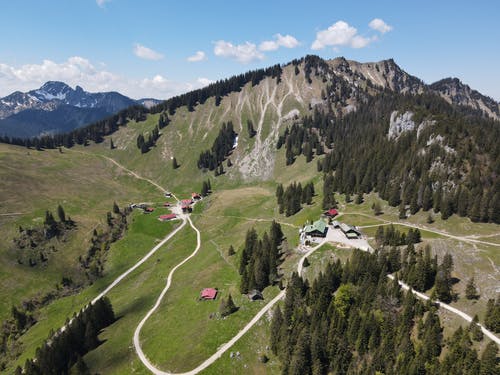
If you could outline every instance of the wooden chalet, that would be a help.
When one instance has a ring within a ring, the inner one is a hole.
[[[190,212],[192,211],[192,207],[191,206],[193,202],[192,199],[186,199],[181,201],[181,208],[183,212]]]
[[[168,221],[176,218],[177,216],[178,215],[171,213],[173,214],[160,215],[159,218],[160,221]]]
[[[341,230],[348,239],[359,239],[361,236],[361,232],[355,227],[344,223],[340,223],[339,226]]]
[[[217,289],[211,288],[206,288],[202,290],[200,294],[200,299],[205,300],[215,300],[218,292]]]
[[[305,235],[313,237],[325,237],[327,233],[328,229],[328,228],[324,221],[322,220],[317,220],[312,224],[304,227],[304,231]]]
[[[323,213],[326,217],[333,218],[338,215],[338,211],[336,209],[332,208],[328,210]]]

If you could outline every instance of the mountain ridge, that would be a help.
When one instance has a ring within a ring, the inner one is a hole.
[[[91,93],[84,90],[81,86],[77,85],[74,89],[62,81],[48,81],[39,88],[25,92],[17,91],[0,99],[0,134],[9,136],[26,138],[45,134],[66,132],[99,120],[115,113],[123,109],[137,104],[151,106],[160,102],[159,100],[150,98],[135,100],[130,98],[115,91]],[[70,121],[65,121],[65,117],[61,117],[62,113],[69,115]],[[55,111],[62,106],[63,110]]]

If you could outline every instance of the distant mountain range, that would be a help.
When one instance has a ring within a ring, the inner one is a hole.
[[[138,104],[148,107],[158,104],[161,100],[151,98],[135,100],[116,92],[89,93],[79,86],[74,89],[63,82],[55,81],[48,81],[41,88],[24,93],[17,91],[0,99],[0,135],[25,138],[46,134],[52,134],[70,131],[74,129],[102,119],[127,107]]]

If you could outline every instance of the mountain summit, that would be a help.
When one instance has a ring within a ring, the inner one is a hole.
[[[457,78],[445,78],[430,85],[430,89],[440,94],[444,99],[453,104],[469,106],[484,112],[491,118],[500,119],[500,104],[490,97],[483,95],[477,91],[472,89],[467,85],[463,83]]]
[[[17,91],[0,99],[0,135],[5,135],[13,137],[30,137],[48,133],[65,132],[101,119],[117,112],[122,109],[136,104],[145,105],[157,104],[159,99],[135,100],[116,92],[89,93],[79,86],[74,89],[65,83],[58,81],[48,81],[39,88],[25,93]]]

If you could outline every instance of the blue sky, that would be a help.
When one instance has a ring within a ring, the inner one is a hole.
[[[186,1],[118,0],[26,1],[2,2],[0,20],[0,97],[16,90],[25,91],[36,88],[48,80],[62,80],[73,86],[78,84],[88,91],[115,90],[135,98],[148,97],[164,98],[235,74],[312,54],[327,58],[341,56],[363,62],[394,58],[401,68],[429,83],[450,76],[457,77],[479,91],[500,101],[500,46],[500,1],[387,1],[286,1],[282,0],[268,1]]]

